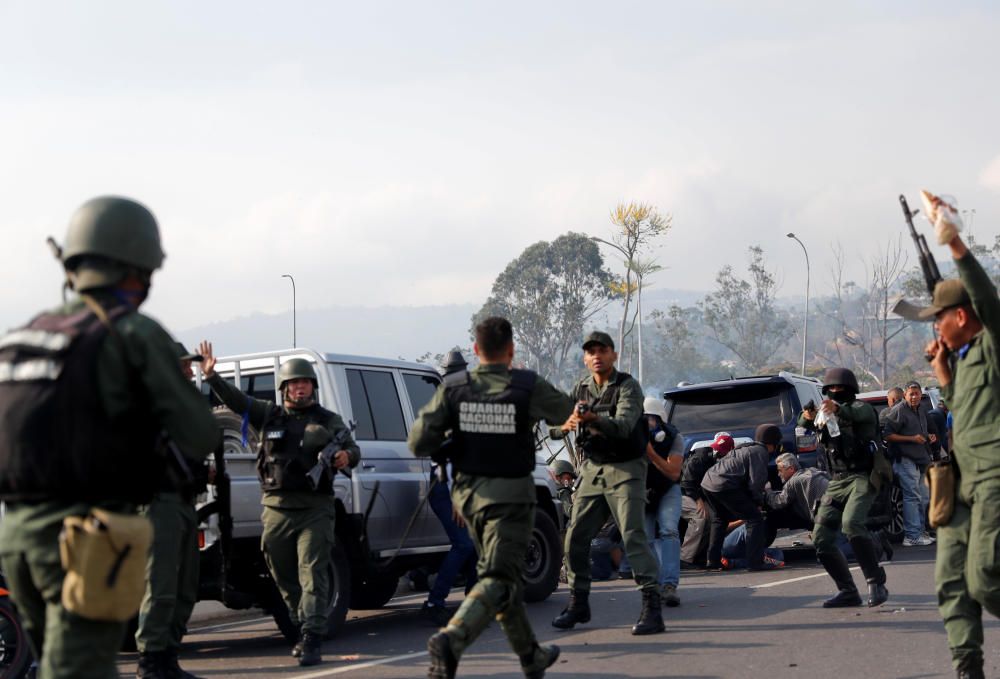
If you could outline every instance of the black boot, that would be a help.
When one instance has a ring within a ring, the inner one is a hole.
[[[957,679],[985,679],[983,664],[983,657],[971,655],[962,658],[959,663],[956,669],[956,675]]]
[[[522,668],[525,674],[526,679],[544,679],[545,670],[556,662],[560,654],[560,649],[557,645],[541,646],[536,643],[531,653],[526,654],[520,658]]]
[[[309,632],[304,632],[302,636],[302,652],[299,661],[299,666],[309,666],[316,665],[322,662],[321,651],[321,638],[316,634]]]
[[[837,550],[830,553],[818,554],[818,559],[838,587],[838,594],[822,603],[824,608],[852,607],[861,605],[862,601],[854,582],[847,562],[842,552]]]
[[[639,619],[633,627],[631,633],[634,635],[647,635],[665,631],[665,626],[662,618],[661,607],[661,600],[658,590],[654,589],[643,590],[642,595],[642,608]]]
[[[202,679],[182,669],[179,664],[177,649],[173,648],[165,651],[165,665],[170,679]]]
[[[878,561],[873,541],[868,536],[857,536],[850,538],[851,546],[868,584],[868,597],[867,606],[873,607],[880,605],[888,599],[889,592],[885,586],[886,576],[884,569],[878,565]]]
[[[291,651],[291,656],[295,658],[300,658],[302,654],[303,646],[303,639],[301,631],[300,631]]]
[[[553,626],[560,629],[572,629],[576,624],[589,622],[591,618],[591,613],[588,600],[590,592],[577,589],[570,590],[570,598],[567,606],[552,622]]]
[[[454,679],[457,671],[458,660],[452,650],[449,636],[447,632],[442,631],[430,637],[428,641],[428,647],[431,663],[428,673],[428,679]]]
[[[152,651],[150,652],[140,652],[138,656],[138,662],[136,672],[136,679],[171,679],[167,665],[166,651]]]

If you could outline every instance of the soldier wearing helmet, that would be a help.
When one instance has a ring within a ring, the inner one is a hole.
[[[301,634],[291,653],[303,667],[321,663],[321,642],[327,631],[327,604],[329,600],[329,565],[335,517],[332,470],[324,473],[318,486],[314,488],[306,474],[317,462],[318,453],[337,439],[342,441],[331,462],[338,471],[355,467],[360,460],[360,451],[341,416],[317,404],[318,379],[312,364],[304,358],[292,358],[281,365],[277,378],[282,404],[250,397],[215,372],[216,361],[211,343],[202,341],[197,352],[204,357],[203,374],[211,388],[225,405],[245,418],[261,435],[257,469],[263,491],[262,548],[268,567],[283,598],[293,623],[300,625]]]
[[[136,311],[148,295],[153,273],[164,261],[157,223],[148,208],[130,199],[108,196],[89,200],[73,214],[62,248],[49,239],[65,270],[67,287],[77,294],[59,308],[40,314],[25,328],[15,330],[0,340],[0,467],[0,497],[8,506],[0,531],[0,559],[43,677],[105,677],[117,674],[114,663],[127,625],[121,616],[133,616],[140,602],[125,590],[141,595],[149,524],[135,518],[136,507],[150,502],[164,474],[163,457],[157,453],[158,438],[167,437],[193,468],[202,462],[220,436],[206,403],[179,370],[176,343],[156,321]],[[67,550],[67,561],[60,560],[60,535],[66,526],[92,525],[100,514],[104,526],[133,524],[139,537],[118,565],[119,581],[103,599],[115,602],[114,615],[80,598],[63,596],[63,583],[87,581]],[[158,651],[158,664],[173,676],[180,676],[175,646]]]
[[[564,459],[556,459],[549,465],[549,469],[557,484],[557,496],[561,503],[567,521],[572,513],[572,501],[573,487],[577,478],[577,473],[572,463]]]
[[[876,547],[865,523],[877,492],[872,483],[872,473],[882,455],[879,445],[878,417],[869,403],[855,399],[860,387],[853,372],[845,368],[830,368],[825,373],[822,392],[826,398],[819,407],[826,420],[817,426],[818,414],[811,410],[804,410],[798,421],[800,427],[818,428],[826,451],[828,468],[832,477],[817,513],[813,536],[818,558],[838,587],[838,593],[823,604],[826,608],[860,606],[862,602],[844,555],[836,546],[838,532],[842,530],[848,539],[868,584],[868,607],[884,604],[888,596],[885,571],[879,565]]]

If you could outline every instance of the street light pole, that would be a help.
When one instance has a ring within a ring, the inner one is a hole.
[[[287,278],[291,281],[293,296],[293,348],[296,348],[297,344],[296,312],[296,288],[293,276],[289,274],[284,274],[280,277]]]
[[[802,241],[792,233],[788,233],[787,237],[792,239],[799,243],[802,248],[805,255],[807,271],[807,280],[803,340],[801,367],[801,374],[805,376],[806,366],[806,358],[808,333],[809,311],[810,266],[808,253],[806,248]]]

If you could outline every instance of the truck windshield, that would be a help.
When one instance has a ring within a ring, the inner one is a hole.
[[[791,421],[794,415],[789,393],[792,387],[786,383],[713,387],[669,394],[667,406],[671,423],[682,432],[727,430],[732,429],[752,429],[763,423],[785,424]]]

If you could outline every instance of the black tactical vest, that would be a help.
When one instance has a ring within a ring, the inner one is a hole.
[[[452,418],[452,440],[448,452],[455,470],[468,474],[491,477],[516,478],[530,475],[535,468],[535,442],[529,412],[530,396],[537,379],[536,373],[526,370],[510,370],[511,381],[504,391],[494,394],[487,394],[473,389],[469,372],[463,371],[447,375],[443,383]]]
[[[303,411],[301,416],[292,415],[277,407],[279,413],[268,419],[262,430],[257,462],[258,474],[263,491],[305,491],[329,494],[332,490],[331,474],[324,474],[320,486],[314,492],[305,476],[316,463],[320,449],[308,450],[303,447],[306,425],[315,424],[326,426],[333,414],[315,403]]]
[[[609,437],[583,430],[577,435],[577,446],[582,449],[585,457],[598,464],[629,461],[645,456],[648,439],[648,426],[645,418],[640,415],[628,438]],[[576,400],[590,403],[592,411],[600,415],[613,418],[616,414],[620,385],[632,377],[626,373],[618,372],[614,381],[606,386],[602,394],[596,401],[592,402],[586,380],[577,387]]]
[[[129,370],[130,392],[134,403],[130,412],[112,419],[102,408],[97,376],[98,355],[105,341],[119,342],[89,308],[71,315],[41,314],[27,326],[0,338],[0,499],[13,502],[51,500],[149,502],[156,490],[165,468],[162,456],[154,452],[158,437],[145,389],[134,371]],[[132,309],[119,305],[106,311],[112,323]]]
[[[877,442],[860,436],[854,430],[852,423],[838,420],[841,433],[839,437],[830,437],[825,428],[822,429],[822,439],[825,448],[829,470],[833,473],[867,473],[872,471],[874,464],[874,455],[878,448]],[[840,407],[848,407],[847,403]]]

